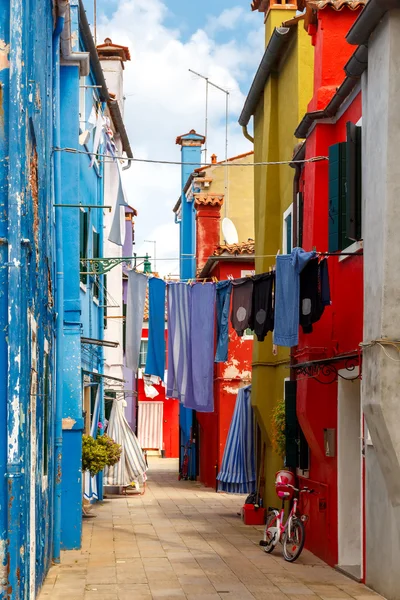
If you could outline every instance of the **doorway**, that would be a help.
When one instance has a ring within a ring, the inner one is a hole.
[[[363,530],[363,508],[362,421],[360,387],[360,380],[339,379],[338,386],[338,568],[356,580],[362,580]],[[348,372],[344,370],[342,376],[349,376]],[[356,374],[354,370],[351,374],[353,378]]]

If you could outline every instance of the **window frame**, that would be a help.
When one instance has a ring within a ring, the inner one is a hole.
[[[293,203],[291,203],[289,207],[285,210],[283,214],[282,225],[282,254],[291,254],[293,247]],[[290,216],[291,231],[290,240],[290,252],[288,246],[288,220]]]

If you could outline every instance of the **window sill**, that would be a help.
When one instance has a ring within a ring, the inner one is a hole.
[[[339,253],[338,254],[339,258],[339,262],[341,262],[352,257],[351,256],[351,254],[357,255],[359,251],[363,249],[363,240],[360,240],[355,242],[346,248],[345,248]],[[341,253],[346,253],[345,255]],[[350,255],[346,254],[351,253]]]
[[[85,294],[87,291],[87,285],[83,283],[80,280],[80,288]]]
[[[96,304],[98,308],[99,306],[99,300],[95,297],[93,297],[93,301],[95,305]]]

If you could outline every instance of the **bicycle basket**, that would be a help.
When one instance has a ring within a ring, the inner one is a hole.
[[[277,472],[276,476],[275,485],[276,491],[279,498],[287,500],[292,499],[294,495],[294,490],[288,485],[295,486],[295,475],[291,472],[287,470],[282,470]]]

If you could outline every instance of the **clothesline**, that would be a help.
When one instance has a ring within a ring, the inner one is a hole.
[[[317,256],[336,256],[340,258],[342,256],[362,256],[363,254],[362,249],[352,252],[341,252],[343,251],[335,252],[317,252]],[[157,261],[167,261],[194,260],[199,258],[195,255],[185,255],[181,257],[157,257]],[[253,255],[252,254],[246,255],[242,255],[238,252],[231,255],[233,258],[239,255],[242,256],[248,256],[249,260],[253,259],[264,258],[276,258],[277,254]],[[218,255],[210,257],[217,259],[222,256]]]
[[[117,159],[129,162],[172,165],[200,167],[213,167],[217,166],[224,167],[236,166],[243,167],[278,165],[303,164],[329,160],[328,156],[318,156],[300,160],[293,160],[253,162],[247,163],[238,162],[233,161],[214,163],[187,162],[136,158],[119,155],[112,155],[108,153],[103,153],[93,152],[66,147],[53,147],[53,152],[65,152],[73,154],[77,154],[86,155],[97,158],[105,158],[104,162],[113,162]]]

